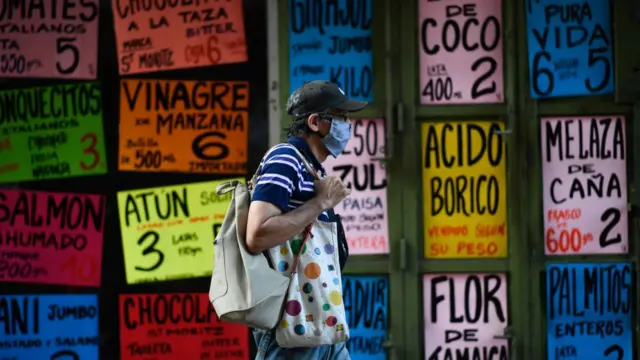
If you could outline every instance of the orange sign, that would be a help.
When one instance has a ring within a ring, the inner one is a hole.
[[[246,167],[248,147],[248,125],[249,83],[244,81],[209,81],[121,80],[119,170],[149,172],[186,172],[228,174],[246,174]]]
[[[242,0],[227,0],[203,1],[112,1],[117,48],[120,74],[133,74],[243,62],[248,61],[243,18]]]

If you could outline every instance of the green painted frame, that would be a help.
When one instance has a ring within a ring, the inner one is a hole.
[[[522,227],[511,219],[520,219],[523,209],[523,153],[517,151],[516,144],[520,144],[522,134],[521,125],[517,120],[519,83],[517,53],[517,35],[514,1],[503,0],[504,71],[505,103],[486,105],[425,106],[419,105],[418,8],[417,1],[406,2],[403,7],[403,22],[402,35],[403,41],[402,56],[406,61],[402,68],[402,100],[405,104],[407,119],[406,127],[408,136],[404,139],[404,169],[407,181],[403,195],[406,203],[404,212],[411,215],[405,221],[405,231],[412,247],[410,253],[414,254],[406,278],[407,312],[415,315],[407,317],[405,333],[412,335],[407,348],[407,357],[412,359],[425,358],[422,287],[423,275],[427,273],[455,273],[498,272],[507,274],[509,305],[509,325],[516,338],[529,336],[527,326],[527,313],[521,305],[526,301],[529,289],[521,279],[526,276],[528,269],[524,244],[512,239],[522,239]],[[503,121],[512,134],[505,135],[507,151],[507,189],[508,249],[509,257],[501,259],[427,260],[423,257],[422,203],[414,199],[422,199],[420,127],[423,122],[491,119]],[[520,342],[512,342],[512,353],[520,360],[522,352]]]
[[[389,210],[390,256],[353,256],[346,270],[346,274],[388,274],[391,282],[390,299],[390,334],[396,346],[389,359],[424,359],[422,274],[438,272],[506,272],[509,280],[509,311],[512,359],[537,360],[546,359],[546,331],[542,277],[546,263],[558,261],[632,261],[636,270],[636,293],[640,288],[640,271],[636,263],[640,256],[640,213],[640,155],[629,156],[628,165],[629,201],[633,210],[629,215],[629,231],[630,251],[628,255],[613,256],[545,257],[543,239],[541,166],[539,148],[539,120],[542,116],[597,114],[623,114],[627,116],[627,139],[629,153],[640,154],[640,131],[640,126],[632,126],[640,121],[640,103],[631,104],[623,92],[629,89],[616,85],[616,95],[553,99],[538,101],[531,99],[529,93],[525,0],[503,0],[505,104],[490,105],[420,106],[418,96],[418,0],[394,1],[374,0],[373,24],[374,90],[375,101],[362,113],[362,117],[384,117],[389,103],[404,110],[401,118],[387,119],[387,131],[394,131],[393,160],[387,163]],[[508,229],[509,257],[504,259],[470,260],[425,260],[423,256],[422,203],[416,200],[422,198],[420,163],[420,123],[425,122],[465,119],[501,119],[513,133],[507,135]],[[637,47],[637,40],[625,28],[638,25],[626,19],[631,0],[612,0],[614,21],[615,78],[616,84],[629,75],[630,62],[626,57],[625,47]],[[288,66],[288,38],[288,0],[279,0],[280,88],[280,104],[285,104],[289,92]],[[391,19],[392,47],[389,54],[385,54],[385,6],[389,6]],[[392,83],[386,84],[384,61],[390,61],[393,69]],[[637,306],[634,313],[636,325],[640,324],[640,300],[635,293]],[[389,85],[392,89],[392,99],[385,99],[385,90]],[[281,119],[282,128],[288,124],[289,119],[284,113]],[[407,254],[406,268],[400,270],[403,254]],[[636,344],[640,344],[640,333],[635,333]],[[406,239],[408,248],[403,249],[401,239]],[[637,347],[633,358],[639,357]],[[516,219],[527,219],[524,223]]]
[[[345,275],[381,275],[388,276],[390,285],[389,294],[389,346],[388,359],[393,360],[405,358],[400,355],[405,347],[404,320],[404,278],[400,265],[400,240],[403,236],[401,222],[401,196],[390,196],[403,192],[398,180],[402,177],[400,169],[395,167],[392,161],[386,163],[387,175],[388,207],[389,225],[389,243],[390,253],[386,255],[351,255],[345,269]],[[358,118],[384,118],[386,123],[387,139],[392,136],[396,125],[393,119],[385,118],[389,104],[397,102],[399,83],[387,84],[385,70],[387,61],[395,62],[396,68],[400,65],[392,54],[387,57],[385,46],[385,22],[387,14],[391,17],[392,23],[399,24],[399,2],[392,0],[373,0],[372,24],[382,24],[372,26],[372,44],[374,84],[373,83],[374,101],[358,114]],[[277,0],[279,25],[278,31],[279,47],[279,82],[280,104],[284,106],[290,93],[289,82],[289,25],[288,6],[291,0]],[[280,122],[281,128],[283,129],[292,121],[283,110]],[[391,53],[398,54],[399,44],[394,41]],[[395,155],[397,159],[398,144],[387,141],[388,144],[394,144]],[[391,99],[387,98],[387,87],[391,87]],[[282,130],[280,139],[285,140],[285,134]]]

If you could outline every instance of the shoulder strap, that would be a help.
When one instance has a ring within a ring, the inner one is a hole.
[[[291,144],[288,144],[296,153],[302,162],[306,169],[314,178],[314,179],[319,180],[319,176],[312,166],[307,160],[305,156],[297,149],[295,145]],[[249,182],[249,188],[252,189],[255,185],[256,180],[259,172],[262,166],[258,166],[254,174]],[[278,146],[282,144],[278,144],[267,151],[263,157],[266,161],[267,156]]]
[[[261,166],[259,165],[256,170],[254,174],[249,181],[248,186],[249,189],[253,189],[253,188],[255,185],[257,178],[257,176],[261,168]],[[274,146],[266,152],[262,159],[264,159],[266,162],[266,159],[269,154],[274,151],[277,146],[280,145],[279,143],[278,145]]]
[[[304,155],[297,149],[295,145],[291,145],[298,156],[302,161],[307,171],[317,180],[319,180],[319,177],[317,173],[310,163],[309,163]]]

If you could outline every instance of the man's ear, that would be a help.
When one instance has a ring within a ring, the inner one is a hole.
[[[315,132],[319,131],[319,124],[321,119],[320,118],[318,114],[314,113],[307,118],[307,124],[311,131]]]

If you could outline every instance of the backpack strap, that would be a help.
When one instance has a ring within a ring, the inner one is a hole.
[[[258,174],[262,166],[258,166],[254,174],[249,181],[247,185],[248,185],[248,189],[251,190],[253,189],[256,183]],[[267,151],[263,157],[263,158],[266,162],[266,158],[270,153],[274,151],[276,147],[281,144],[278,144]]]

